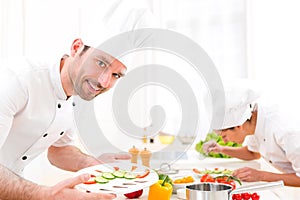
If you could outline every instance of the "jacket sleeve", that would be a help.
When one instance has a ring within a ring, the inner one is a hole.
[[[293,170],[297,173],[295,174],[300,177],[300,135],[300,130],[295,131],[295,130],[289,132],[280,138],[279,140],[281,147],[285,151],[287,159],[291,162]]]
[[[0,72],[0,148],[1,148],[3,144],[4,144],[9,133],[12,125],[13,125],[14,116],[18,114],[19,111],[23,109],[26,104],[27,100],[28,99],[26,90],[24,85],[22,85],[16,74],[11,71],[7,69],[1,69]]]

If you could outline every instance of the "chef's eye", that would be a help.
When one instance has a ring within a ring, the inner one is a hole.
[[[112,75],[117,79],[119,79],[121,76],[117,73],[113,73]]]
[[[102,68],[106,67],[106,65],[103,61],[99,60],[97,60],[98,67],[99,66]]]

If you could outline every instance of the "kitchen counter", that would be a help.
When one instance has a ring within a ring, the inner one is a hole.
[[[188,174],[192,173],[192,168],[200,168],[223,167],[229,169],[235,169],[246,166],[251,167],[258,169],[266,169],[270,171],[275,171],[275,169],[271,168],[270,165],[262,160],[254,161],[244,161],[237,159],[224,159],[204,158],[200,156],[196,151],[190,150],[185,153],[182,157],[173,163],[172,162],[171,169],[174,170],[178,170],[178,174]],[[27,179],[31,180],[40,184],[47,185],[53,185],[60,181],[73,176],[73,173],[58,169],[50,165],[46,158],[46,154],[43,154],[29,166],[26,169],[24,174]],[[290,187],[284,187],[275,190],[269,191],[257,191],[261,196],[261,200],[298,200],[300,195],[300,188]],[[159,165],[164,161],[154,159],[150,161],[152,165]],[[147,200],[148,189],[146,188],[140,200]],[[119,195],[117,199],[122,200],[126,199],[123,195]],[[172,196],[172,200],[178,199],[176,194]]]
[[[278,196],[276,196],[273,192],[267,191],[261,191],[259,192],[260,198],[260,200],[281,200]],[[140,198],[138,198],[136,199],[142,200],[146,200],[148,199],[147,192],[148,194],[148,190],[146,189],[143,194]],[[173,195],[172,196],[170,200],[184,200],[181,198],[177,197],[177,195],[175,194]],[[126,198],[122,195],[121,195],[117,197],[116,200],[125,200]],[[295,200],[299,198],[292,199],[288,198],[287,198],[283,198],[282,200],[284,199],[285,200]]]

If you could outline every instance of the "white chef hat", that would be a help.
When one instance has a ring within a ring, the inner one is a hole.
[[[113,37],[119,34],[124,32],[131,31],[142,28],[161,28],[160,23],[157,17],[153,13],[149,4],[149,0],[133,0],[134,7],[130,6],[127,1],[123,0],[113,0],[101,5],[101,12],[92,12],[90,7],[82,11],[86,13],[81,17],[85,18],[85,21],[89,21],[89,23],[82,24],[81,38],[83,39],[84,44],[96,48],[104,42]],[[143,37],[138,35],[137,36],[133,36],[135,40],[144,40],[145,38],[141,39],[137,37]],[[99,9],[96,5],[94,9]],[[94,17],[89,16],[93,15]]]
[[[224,86],[225,101],[223,105],[218,107],[224,110],[224,115],[223,123],[217,125],[213,125],[213,130],[221,130],[242,125],[245,122],[251,118],[252,114],[253,107],[253,103],[258,99],[260,95],[260,91],[256,88],[249,85],[244,82],[239,81],[239,82],[232,83]]]

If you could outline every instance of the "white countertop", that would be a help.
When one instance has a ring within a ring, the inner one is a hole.
[[[274,170],[266,163],[262,160],[254,161],[244,161],[237,159],[226,159],[208,158],[202,159],[196,151],[190,149],[183,157],[172,164],[172,169],[178,170],[179,174],[183,174],[190,173],[192,168],[198,168],[223,167],[229,169],[234,169],[239,168],[244,166],[248,166],[259,169],[261,168],[270,170]],[[53,185],[60,181],[73,176],[73,173],[60,170],[50,165],[46,158],[47,157],[43,154],[30,165],[26,169],[24,174],[27,179],[31,180],[40,184],[47,185]],[[261,196],[260,200],[298,200],[300,195],[300,188],[290,187],[284,187],[275,190],[269,191],[257,191]],[[138,199],[147,200],[148,188],[145,188],[143,195]],[[151,164],[156,165],[162,162],[161,160],[157,161],[152,159]],[[117,200],[126,199],[123,195],[119,195]],[[172,196],[172,200],[178,199],[176,194]]]

